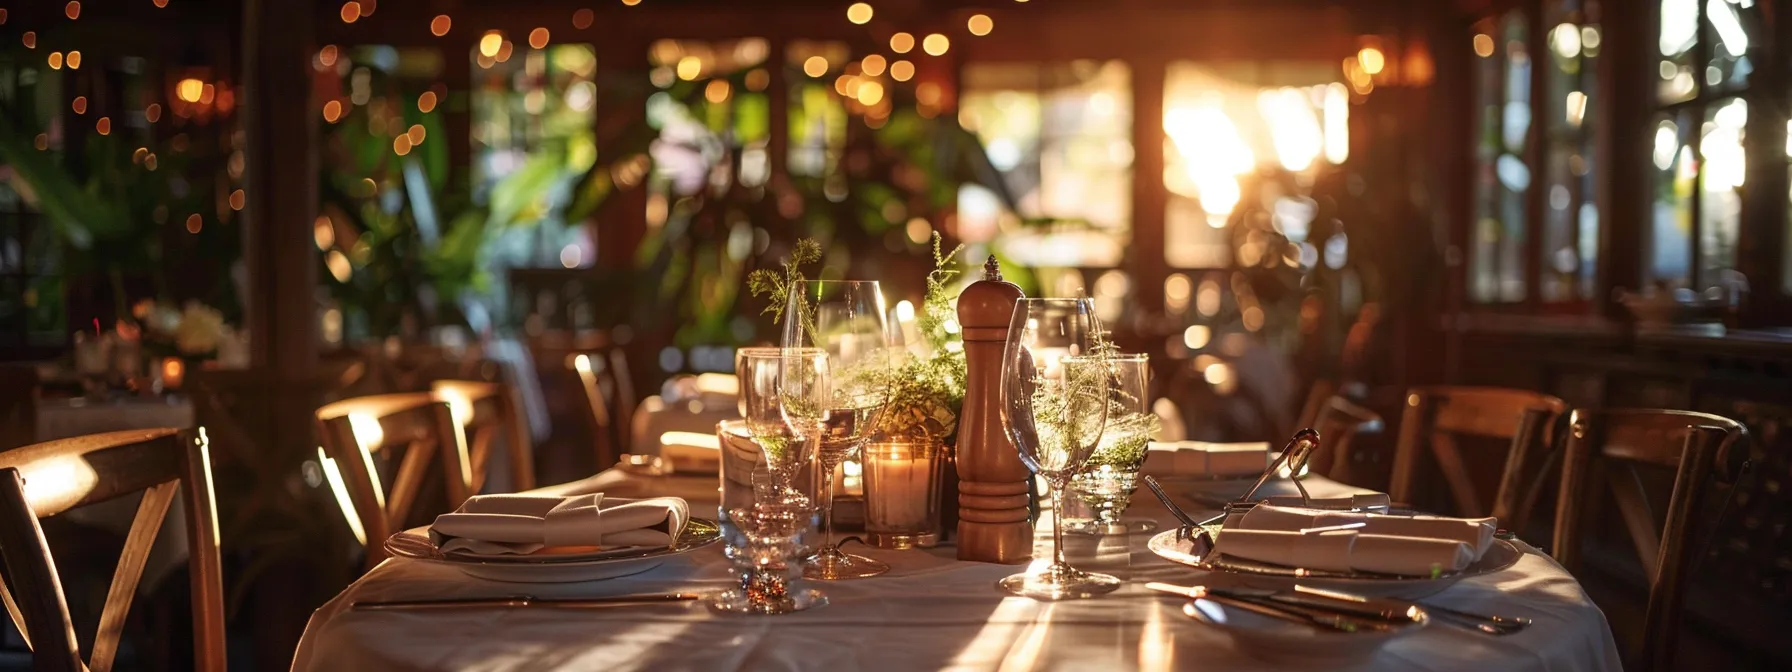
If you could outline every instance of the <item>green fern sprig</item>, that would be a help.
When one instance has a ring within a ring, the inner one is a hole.
[[[782,273],[772,269],[759,269],[751,272],[747,278],[747,285],[751,294],[767,298],[769,303],[761,314],[771,314],[775,323],[781,322],[792,291],[799,291],[806,279],[801,266],[820,260],[822,251],[819,242],[813,239],[804,238],[797,240],[790,254],[781,264]]]

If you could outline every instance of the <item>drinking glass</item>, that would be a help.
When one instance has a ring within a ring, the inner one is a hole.
[[[862,447],[876,427],[878,418],[888,401],[893,354],[886,325],[886,307],[877,281],[807,281],[791,288],[784,316],[783,345],[787,348],[818,349],[826,353],[827,374],[825,384],[828,393],[822,405],[804,406],[786,401],[784,411],[807,436],[815,437],[817,490],[820,500],[825,543],[804,570],[807,577],[827,580],[868,577],[888,572],[888,565],[868,557],[841,552],[834,538],[832,512],[833,474],[840,463]]]
[[[1003,422],[1025,465],[1048,483],[1052,508],[1053,559],[1043,570],[1009,576],[999,584],[1012,594],[1046,600],[1089,597],[1113,591],[1122,583],[1117,577],[1074,569],[1065,560],[1063,537],[1063,505],[1067,483],[1093,453],[1101,437],[1108,411],[1109,377],[1104,358],[1095,349],[1101,329],[1091,299],[1022,299],[1016,304],[1005,343],[1001,387]]]
[[[747,431],[762,452],[766,467],[773,473],[776,485],[783,496],[792,500],[807,500],[794,485],[795,476],[810,459],[815,442],[809,439],[804,426],[795,424],[786,408],[817,408],[826,403],[828,392],[828,361],[825,353],[815,348],[747,348],[737,352],[737,375],[740,380],[741,408]]]
[[[1105,363],[1109,380],[1107,417],[1098,445],[1080,472],[1071,479],[1070,489],[1075,500],[1092,513],[1091,519],[1065,521],[1071,531],[1104,534],[1121,534],[1150,531],[1156,528],[1156,522],[1148,519],[1123,519],[1123,515],[1138,485],[1138,477],[1146,457],[1148,445],[1156,425],[1155,416],[1148,402],[1149,360],[1146,354],[1116,354],[1107,356]]]

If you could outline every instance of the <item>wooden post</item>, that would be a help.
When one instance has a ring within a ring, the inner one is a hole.
[[[244,10],[244,93],[242,107],[246,141],[246,197],[244,255],[249,275],[249,292],[245,298],[254,366],[296,377],[310,373],[317,361],[316,253],[311,226],[317,210],[317,125],[311,99],[310,60],[314,51],[315,0],[254,0]]]
[[[967,287],[959,297],[958,311],[967,363],[966,393],[958,430],[955,461],[959,479],[958,559],[1009,564],[1030,560],[1033,535],[1028,513],[1028,483],[1031,476],[1003,427],[1000,393],[1002,353],[1014,307],[1022,295],[1018,286],[1003,281],[994,255],[986,262],[984,279]]]

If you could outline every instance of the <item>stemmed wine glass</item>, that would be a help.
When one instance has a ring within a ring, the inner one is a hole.
[[[1063,541],[1063,505],[1067,483],[1095,451],[1108,415],[1109,373],[1105,357],[1095,351],[1101,328],[1091,299],[1022,299],[1016,304],[1005,343],[1001,388],[1003,421],[1025,464],[1049,484],[1053,518],[1053,559],[1045,569],[1006,577],[999,584],[1010,593],[1042,600],[1090,597],[1116,590],[1122,581],[1113,576],[1074,569],[1066,562]]]
[[[884,299],[877,281],[807,281],[791,288],[785,311],[783,345],[787,348],[811,348],[826,352],[828,396],[821,405],[801,409],[786,402],[784,411],[805,434],[815,437],[817,476],[825,542],[804,570],[807,577],[827,580],[869,577],[887,572],[889,565],[867,557],[842,552],[835,541],[832,528],[833,474],[839,464],[862,446],[870,436],[888,399],[892,352],[886,327]]]
[[[745,348],[737,351],[737,375],[740,381],[741,411],[750,437],[760,448],[767,468],[771,473],[780,499],[807,505],[807,498],[793,486],[797,473],[811,460],[814,443],[785,409],[817,408],[826,403],[828,391],[826,353],[817,348]]]

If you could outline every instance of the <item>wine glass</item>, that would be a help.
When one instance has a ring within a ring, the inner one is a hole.
[[[793,486],[796,475],[811,458],[814,443],[787,412],[786,408],[812,408],[824,405],[828,391],[826,353],[816,348],[746,348],[737,352],[737,373],[740,385],[741,410],[748,434],[761,449],[766,466],[772,473],[777,489],[783,498],[795,502],[807,502],[806,498]]]
[[[1084,466],[1071,480],[1072,503],[1080,503],[1093,514],[1091,519],[1065,521],[1071,532],[1102,534],[1123,534],[1152,531],[1157,528],[1156,521],[1140,518],[1122,519],[1138,484],[1138,478],[1147,454],[1149,441],[1159,425],[1147,397],[1150,373],[1149,358],[1144,354],[1108,354],[1105,363],[1109,380],[1107,418],[1097,447]]]
[[[893,356],[886,325],[886,306],[877,281],[807,281],[791,287],[784,315],[783,345],[787,348],[813,348],[826,352],[828,393],[825,404],[800,408],[786,401],[785,412],[806,434],[815,438],[818,487],[825,542],[804,570],[807,577],[828,580],[869,577],[887,572],[889,565],[867,557],[842,552],[835,541],[832,528],[833,474],[840,463],[862,447],[873,431],[888,400]]]
[[[1063,505],[1067,483],[1095,451],[1107,418],[1109,378],[1105,357],[1095,351],[1101,329],[1091,299],[1021,299],[1015,306],[1004,349],[1001,389],[1003,421],[1026,466],[1048,482],[1053,516],[1053,559],[1043,570],[1009,576],[999,584],[1012,594],[1044,600],[1089,597],[1117,590],[1121,582],[1114,576],[1075,569],[1066,562],[1063,539]]]

